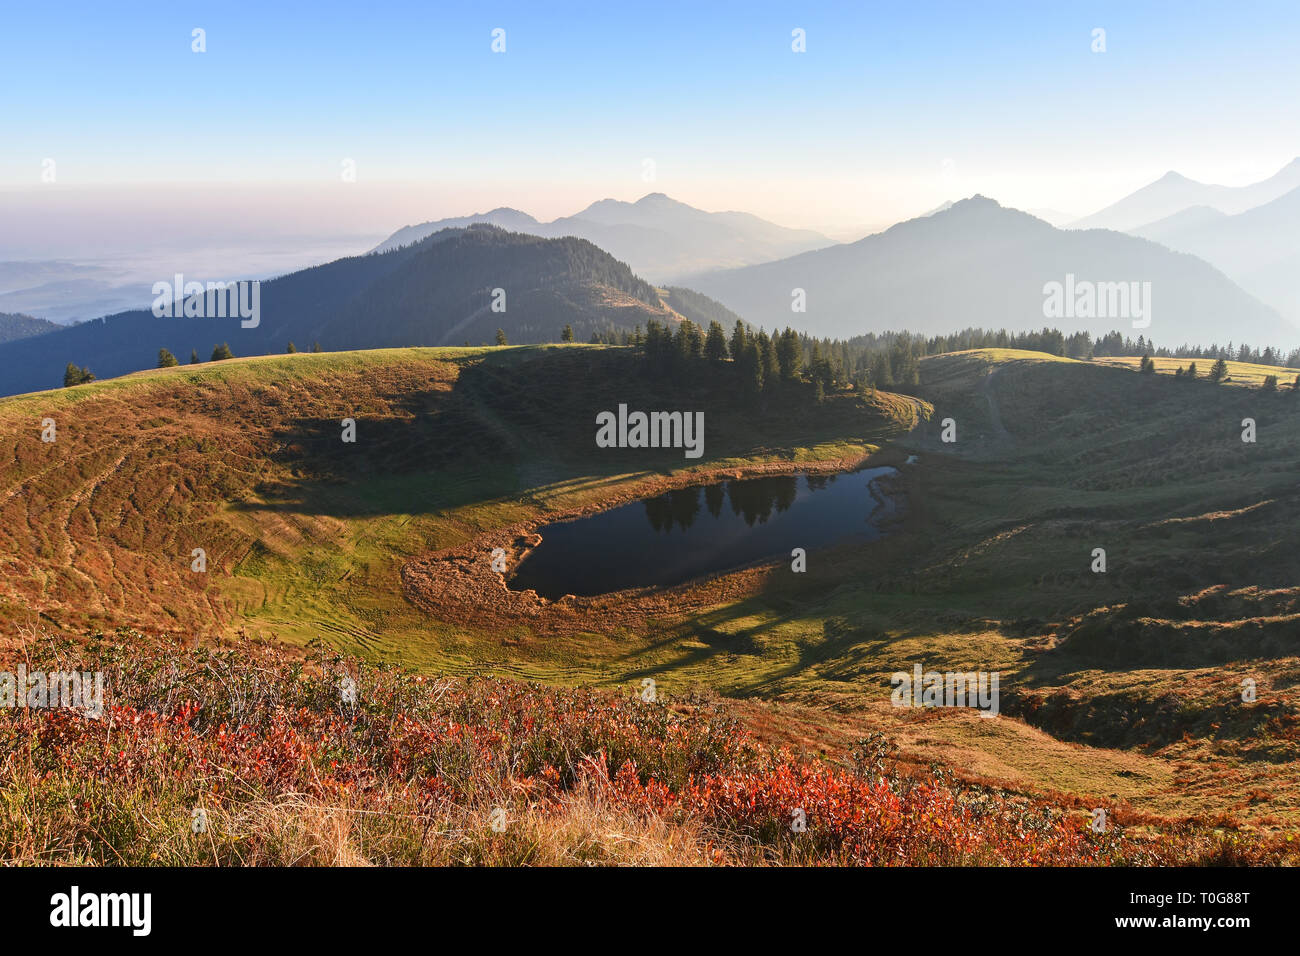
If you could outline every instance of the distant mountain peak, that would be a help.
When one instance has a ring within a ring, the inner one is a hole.
[[[981,194],[975,194],[969,197],[950,203],[946,209],[937,210],[937,214],[958,215],[970,212],[1000,210],[1005,208],[996,200]]]
[[[381,252],[406,246],[447,229],[463,229],[475,221],[487,221],[508,231],[552,238],[574,236],[585,239],[632,267],[633,271],[659,282],[678,281],[691,274],[723,267],[736,267],[768,261],[835,244],[833,240],[811,230],[786,228],[744,212],[708,212],[655,190],[633,202],[609,198],[600,199],[572,215],[543,223],[511,207],[499,207],[488,213],[423,223],[400,229],[373,250]]]
[[[1041,219],[979,193],[957,201],[945,211],[908,220],[855,242],[739,269],[720,270],[693,278],[689,287],[733,310],[755,326],[780,327],[791,322],[789,289],[806,289],[807,307],[796,328],[813,335],[845,337],[902,328],[915,334],[932,335],[965,326],[1031,330],[1044,326],[1046,284],[1072,274],[1092,282],[1150,281],[1157,291],[1154,321],[1148,333],[1163,342],[1221,342],[1225,337],[1291,345],[1295,337],[1280,314],[1233,283],[1225,274],[1204,261],[1147,240],[1104,229],[1062,230]],[[1102,310],[1058,323],[1064,333],[1084,330],[1098,336],[1117,328],[1126,331],[1133,316]]]
[[[1166,172],[1163,176],[1099,211],[1070,223],[1071,229],[1104,228],[1123,231],[1134,231],[1154,224],[1192,206],[1209,206],[1221,212],[1231,215],[1268,203],[1300,185],[1300,157],[1296,157],[1267,179],[1243,186],[1232,186],[1202,183],[1173,170]]]

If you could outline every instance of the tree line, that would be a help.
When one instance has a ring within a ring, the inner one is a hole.
[[[1065,333],[1053,328],[1021,332],[970,328],[947,335],[925,336],[903,331],[864,334],[847,339],[819,338],[788,329],[770,334],[738,319],[729,334],[716,319],[707,328],[686,318],[673,329],[652,319],[644,332],[639,324],[633,331],[609,329],[592,333],[592,343],[631,346],[643,350],[650,365],[661,371],[699,357],[715,363],[730,359],[738,364],[751,389],[762,389],[764,382],[803,378],[824,390],[851,384],[859,389],[879,388],[907,394],[919,384],[919,362],[927,356],[983,348],[1018,349],[1083,360],[1099,357],[1139,357],[1146,361],[1154,357],[1202,359],[1210,364],[1209,381],[1221,381],[1227,377],[1227,361],[1249,362],[1280,367],[1300,367],[1300,348],[1287,355],[1271,346],[1258,351],[1246,345],[1164,347],[1140,334],[1135,341],[1117,330],[1095,339],[1087,332]],[[1196,377],[1195,361],[1180,376]]]

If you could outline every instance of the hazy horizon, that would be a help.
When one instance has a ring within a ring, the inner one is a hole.
[[[35,79],[22,99],[9,99],[2,116],[9,147],[0,159],[1,254],[10,259],[81,255],[65,218],[74,212],[84,233],[132,219],[161,223],[181,245],[218,229],[245,235],[374,236],[417,222],[511,206],[544,220],[571,214],[604,197],[631,201],[656,190],[708,211],[741,210],[789,226],[849,239],[977,192],[1016,208],[1088,215],[1172,170],[1202,182],[1238,186],[1267,178],[1296,156],[1298,66],[1285,39],[1300,22],[1300,10],[1282,3],[1133,10],[1119,3],[1048,9],[1014,2],[989,13],[943,2],[873,12],[833,5],[795,10],[769,3],[714,11],[669,3],[654,22],[593,6],[559,19],[514,3],[479,14],[401,4],[355,17],[312,16],[239,4],[176,10],[154,3],[115,13],[77,2],[64,25],[51,25],[37,9],[12,9],[0,49],[13,74]],[[493,53],[493,29],[505,29],[505,52]],[[205,53],[192,52],[192,30],[202,28]],[[792,50],[795,29],[804,30],[805,53]],[[1097,28],[1105,30],[1105,52],[1093,52]],[[54,161],[55,182],[42,182],[47,160]],[[340,175],[351,159],[355,182]]]

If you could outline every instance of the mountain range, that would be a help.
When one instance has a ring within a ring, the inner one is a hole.
[[[376,247],[376,252],[397,249],[447,228],[459,228],[476,223],[487,223],[512,231],[547,237],[573,236],[589,240],[652,281],[666,284],[691,273],[750,265],[833,245],[833,241],[820,233],[783,227],[744,212],[706,212],[659,193],[651,193],[632,203],[608,199],[597,201],[577,214],[544,223],[519,210],[503,207],[484,213],[405,226]]]
[[[1291,321],[1300,323],[1300,289],[1296,286],[1300,272],[1300,187],[1276,199],[1239,213],[1230,215],[1208,206],[1194,206],[1166,218],[1133,230],[1133,234],[1158,242],[1172,249],[1196,255],[1219,268],[1245,289],[1276,308]]]
[[[491,343],[499,327],[512,343],[556,341],[567,324],[579,342],[599,332],[685,318],[731,326],[738,317],[768,328],[788,325],[819,336],[846,337],[894,328],[932,335],[972,326],[1024,331],[1049,326],[1098,334],[1131,328],[1165,345],[1237,342],[1294,348],[1300,330],[1269,304],[1296,301],[1290,282],[1300,261],[1300,189],[1234,215],[1203,204],[1179,210],[1131,235],[1104,229],[1064,229],[981,196],[954,202],[853,243],[825,245],[757,264],[692,273],[678,284],[658,289],[591,238],[538,236],[532,230],[580,225],[590,234],[647,244],[684,263],[699,255],[721,261],[774,255],[782,246],[810,244],[815,240],[744,214],[703,212],[655,193],[634,203],[599,201],[577,216],[545,225],[509,208],[474,217],[400,230],[375,250],[261,282],[259,324],[246,329],[233,319],[157,318],[148,310],[127,311],[65,329],[23,315],[0,320],[0,395],[55,387],[69,361],[104,378],[154,366],[163,347],[185,362],[193,349],[203,361],[218,343],[228,342],[235,355],[269,354],[318,342],[327,350]],[[1150,292],[1149,310],[1052,313],[1046,294],[1052,283],[1131,283]],[[703,249],[709,234],[725,235],[720,252]]]
[[[665,322],[676,316],[655,290],[626,266],[583,238],[544,239],[478,224],[463,228],[446,229],[399,249],[343,259],[261,283],[257,326],[243,329],[238,318],[158,318],[149,310],[132,311],[0,345],[0,394],[12,394],[58,386],[67,362],[87,367],[101,379],[155,366],[160,348],[166,348],[184,363],[193,349],[206,361],[216,344],[228,342],[235,356],[284,352],[291,340],[302,350],[319,341],[326,350],[491,343],[500,327],[514,343],[557,341],[565,324],[584,342],[594,331],[643,325],[653,317]]]
[[[1294,159],[1270,178],[1242,187],[1202,184],[1173,171],[1102,210],[1070,224],[1070,228],[1112,228],[1153,241],[1173,250],[1192,254],[1216,267],[1248,292],[1256,296],[1293,323],[1300,323],[1300,296],[1293,277],[1300,273],[1300,158]]]
[[[16,313],[0,313],[0,344],[36,336],[57,330],[61,327],[47,320]]]
[[[1098,334],[1131,328],[1128,318],[1074,316],[1053,319],[1045,310],[1045,286],[1052,281],[1065,284],[1069,275],[1086,282],[1150,282],[1152,324],[1140,333],[1166,344],[1233,340],[1292,347],[1300,340],[1300,330],[1204,261],[1141,238],[1107,230],[1064,230],[978,195],[861,240],[763,264],[691,277],[689,285],[741,314],[752,323],[770,328],[788,325],[822,335],[849,336],[872,330],[901,329],[930,334],[971,326],[1022,330],[1049,326]],[[797,312],[798,290],[802,290],[806,312]]]
[[[1133,231],[1195,207],[1205,207],[1227,214],[1235,214],[1272,201],[1300,187],[1300,157],[1296,157],[1269,179],[1241,187],[1199,183],[1171,170],[1161,178],[1097,212],[1069,224],[1069,228],[1082,229],[1104,228],[1125,231]]]

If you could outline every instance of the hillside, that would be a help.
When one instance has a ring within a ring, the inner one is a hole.
[[[153,371],[0,401],[0,446],[5,450],[0,551],[6,572],[0,595],[11,616],[25,607],[62,622],[113,621],[168,631],[206,632],[235,623],[291,640],[327,628],[367,647],[411,655],[405,636],[385,635],[384,619],[413,635],[425,627],[402,598],[401,568],[414,554],[464,542],[476,529],[577,508],[613,493],[681,476],[783,458],[808,463],[863,455],[880,436],[903,431],[916,416],[915,401],[884,395],[868,408],[848,399],[823,410],[820,426],[806,420],[812,389],[758,415],[728,374],[712,385],[690,386],[649,378],[628,350],[556,346],[539,348],[384,350],[252,358]],[[684,462],[680,451],[599,450],[593,445],[595,413],[621,402],[644,408],[708,408],[711,436],[701,460]],[[190,573],[190,551],[204,547],[211,573]],[[38,425],[48,415],[58,423],[58,441],[41,443]],[[345,416],[358,422],[358,444],[346,445],[339,438]],[[334,604],[339,596],[359,602],[348,611]]]
[[[848,764],[857,743],[878,733],[918,767],[936,761],[963,777],[1073,807],[1103,806],[1131,827],[1173,835],[1186,817],[1232,829],[1253,847],[1300,821],[1299,561],[1288,535],[1299,519],[1300,407],[1291,388],[1266,395],[1241,368],[1227,387],[1011,350],[938,355],[921,361],[921,399],[836,392],[818,406],[806,386],[767,402],[746,398],[726,366],[704,381],[659,380],[627,349],[554,345],[542,348],[399,350],[258,358],[154,371],[0,402],[0,440],[7,449],[0,517],[0,620],[80,633],[124,625],[186,641],[237,635],[333,649],[434,674],[495,675],[628,689],[650,676],[667,695],[703,688],[728,696],[761,738]],[[541,525],[719,476],[838,472],[863,462],[895,465],[904,508],[895,530],[865,547],[847,543],[816,554],[807,574],[791,575],[782,564],[751,567],[669,589],[549,603],[523,599],[486,570],[492,549],[511,550]],[[593,448],[594,413],[622,401],[641,408],[706,408],[710,438],[704,459]],[[889,706],[889,674],[913,666],[1001,673],[1002,717],[992,722],[960,709],[918,712]],[[356,419],[358,444],[339,441],[341,418]],[[42,418],[58,422],[58,442],[39,441]],[[1240,441],[1244,417],[1259,423],[1256,443]],[[194,547],[206,549],[208,571],[190,570]],[[1239,689],[1249,677],[1260,699],[1244,706]],[[1107,571],[1093,573],[1094,548],[1106,549]],[[946,418],[955,421],[957,442],[939,440]]]
[[[1240,213],[1228,215],[1201,206],[1133,230],[1134,234],[1151,239],[1178,251],[1193,254],[1217,267],[1248,291],[1256,295],[1292,321],[1300,324],[1300,296],[1294,278],[1300,271],[1300,190],[1300,186],[1280,197]]]
[[[771,328],[791,324],[820,336],[844,336],[906,327],[914,333],[937,334],[966,325],[1027,331],[1048,325],[1103,334],[1116,327],[1129,327],[1138,315],[1081,314],[1054,318],[1045,313],[1046,283],[1064,283],[1069,273],[1084,282],[1150,282],[1150,323],[1141,333],[1164,343],[1208,343],[1220,340],[1225,316],[1232,316],[1233,339],[1291,347],[1300,340],[1300,330],[1204,262],[1145,240],[1104,230],[1059,230],[1031,216],[979,196],[860,240],[763,265],[691,277],[689,287],[716,299],[751,322]],[[806,312],[793,311],[796,289],[804,289]]]
[[[743,321],[742,317],[733,312],[715,300],[687,288],[670,286],[665,291],[663,302],[670,308],[699,325],[707,328],[710,323],[716,321],[729,333],[737,321]]]
[[[291,341],[302,351],[318,342],[327,350],[492,343],[498,327],[514,342],[558,341],[564,324],[571,325],[578,341],[586,341],[594,330],[626,329],[671,317],[655,290],[602,250],[581,239],[540,239],[483,226],[441,232],[400,250],[339,260],[261,283],[260,322],[246,329],[238,318],[158,318],[148,311],[126,312],[28,340],[0,345],[0,391],[12,394],[57,386],[68,362],[87,367],[100,379],[154,367],[162,347],[185,363],[193,351],[205,362],[217,343],[228,343],[235,356],[283,353]]]
[[[378,246],[375,251],[393,250],[447,228],[483,222],[526,233],[548,237],[574,236],[587,239],[654,282],[667,282],[686,274],[763,262],[834,244],[829,238],[809,230],[789,229],[742,212],[706,212],[659,193],[650,193],[634,203],[602,199],[576,214],[543,223],[517,210],[502,207],[487,213],[404,226]]]
[[[57,330],[61,327],[55,323],[23,314],[11,313],[0,313],[0,344],[36,336]]]
[[[1158,841],[1118,830],[1092,833],[1085,813],[1062,814],[1050,804],[950,780],[865,748],[854,767],[828,765],[764,746],[722,700],[644,700],[635,695],[545,688],[497,679],[432,680],[318,652],[305,660],[248,642],[216,649],[187,649],[123,629],[111,638],[84,643],[40,637],[22,647],[30,665],[58,667],[64,653],[78,652],[109,676],[112,721],[23,709],[0,712],[0,758],[8,769],[0,818],[3,863],[54,861],[106,866],[421,866],[1120,865],[1282,861],[1285,846],[1241,851],[1223,836],[1205,833]],[[360,705],[338,704],[340,674],[355,685]],[[804,830],[789,826],[792,805],[804,816]]]

